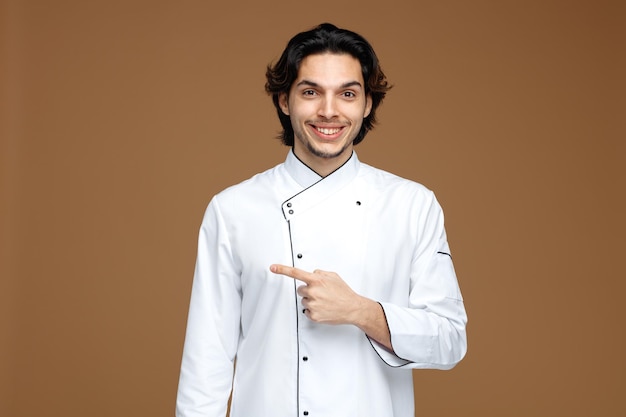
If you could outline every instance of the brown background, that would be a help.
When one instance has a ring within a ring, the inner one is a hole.
[[[418,416],[625,416],[624,272],[626,120],[625,1],[322,1],[216,2],[7,0],[0,7],[1,106],[0,273],[0,416],[172,416],[195,256],[197,231],[205,207],[213,193],[282,161],[287,150],[273,138],[280,127],[263,89],[265,64],[277,58],[290,36],[325,20],[361,32],[372,42],[394,87],[380,111],[381,124],[357,149],[362,160],[434,188],[445,210],[449,237],[470,320],[468,356],[455,370],[415,372]]]

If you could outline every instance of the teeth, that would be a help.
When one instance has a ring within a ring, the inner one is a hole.
[[[317,128],[318,131],[326,135],[330,135],[338,133],[341,129],[339,128]]]

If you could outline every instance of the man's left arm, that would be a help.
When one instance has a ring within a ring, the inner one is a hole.
[[[392,353],[373,342],[373,346],[385,362],[394,367],[448,369],[452,368],[465,356],[467,349],[467,340],[466,331],[467,317],[461,293],[454,268],[445,230],[443,211],[432,192],[420,199],[419,209],[416,213],[417,235],[419,239],[415,242],[409,276],[410,283],[407,304],[382,301],[381,303],[391,336]],[[402,298],[402,294],[397,295]]]
[[[431,195],[429,214],[420,231],[421,236],[411,268],[410,287],[407,306],[388,302],[378,302],[355,293],[336,273],[318,270],[310,272],[283,265],[271,265],[270,271],[305,282],[298,289],[307,317],[315,322],[331,324],[349,324],[357,326],[367,335],[378,355],[391,367],[451,369],[465,356],[467,348],[466,331],[467,316],[454,269],[443,223],[443,213],[436,199]]]

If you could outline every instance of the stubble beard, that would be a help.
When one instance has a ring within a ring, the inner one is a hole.
[[[338,157],[343,154],[350,145],[352,145],[352,142],[346,142],[343,147],[339,150],[335,152],[326,152],[322,150],[316,148],[310,141],[306,141],[306,146],[310,153],[317,157],[325,159],[332,159]]]

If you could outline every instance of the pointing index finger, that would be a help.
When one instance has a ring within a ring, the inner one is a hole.
[[[271,264],[270,269],[273,273],[282,275],[297,279],[304,282],[308,285],[311,281],[310,277],[311,274],[303,270],[296,268],[284,265],[276,264]]]

